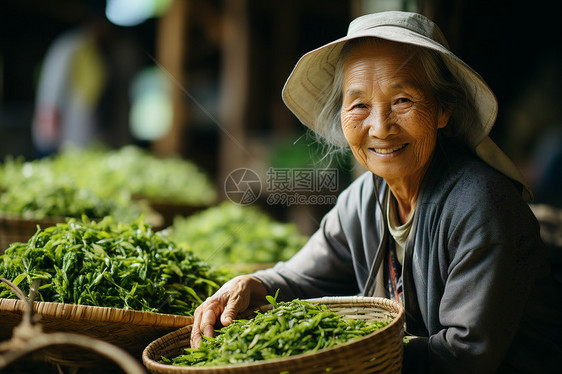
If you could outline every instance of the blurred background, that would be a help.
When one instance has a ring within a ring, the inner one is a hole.
[[[94,142],[116,149],[125,145],[136,145],[159,157],[174,156],[192,161],[208,175],[220,193],[224,194],[225,179],[236,169],[245,168],[255,171],[265,183],[268,168],[305,168],[316,165],[321,156],[303,127],[282,103],[281,90],[294,65],[303,54],[345,34],[350,20],[362,14],[387,10],[416,11],[426,15],[440,26],[455,53],[483,76],[496,94],[500,103],[498,120],[490,136],[519,166],[532,185],[537,202],[562,207],[562,106],[558,97],[562,82],[562,63],[561,2],[550,0],[535,3],[521,0],[301,0],[110,0],[106,1],[66,0],[1,0],[0,8],[0,158],[12,156],[33,160],[58,152],[67,141],[85,147]],[[277,205],[268,204],[264,195],[259,202],[277,219],[296,222],[303,233],[308,234],[317,227],[320,217],[330,208],[331,204]],[[344,189],[354,176],[354,163],[345,157],[332,164],[341,171],[337,190]]]

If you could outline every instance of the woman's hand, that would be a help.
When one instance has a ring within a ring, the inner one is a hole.
[[[198,348],[200,344],[202,334],[209,337],[214,337],[214,326],[219,317],[222,325],[226,326],[232,323],[237,314],[247,309],[251,306],[259,306],[266,303],[265,297],[267,293],[265,286],[258,280],[248,275],[244,275],[233,278],[222,286],[214,295],[210,297],[197,308],[195,312],[193,326],[191,334],[191,348]]]

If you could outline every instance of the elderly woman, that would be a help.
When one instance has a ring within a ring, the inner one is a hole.
[[[523,198],[530,192],[512,163],[487,136],[496,118],[497,106],[495,97],[482,78],[448,50],[444,37],[433,23],[417,13],[385,12],[360,17],[351,23],[347,36],[306,54],[297,64],[283,90],[284,102],[302,122],[331,145],[350,148],[358,162],[368,170],[340,194],[336,205],[323,219],[319,229],[300,252],[288,261],[279,263],[274,268],[232,279],[196,310],[191,345],[198,346],[202,334],[212,336],[215,321],[228,325],[238,313],[251,306],[265,303],[265,295],[280,290],[279,299],[358,294],[391,298],[403,303],[406,313],[406,332],[414,337],[405,347],[404,370],[462,372],[533,371],[560,370],[556,348],[561,334],[540,318],[541,313],[557,313],[548,303],[550,294],[544,246],[540,239],[538,223]]]

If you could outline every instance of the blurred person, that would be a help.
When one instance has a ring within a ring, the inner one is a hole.
[[[62,34],[54,41],[47,51],[41,70],[38,84],[32,128],[32,138],[37,157],[59,151],[60,147],[68,143],[81,148],[95,142],[116,148],[132,141],[129,129],[129,85],[140,66],[139,50],[133,40],[124,36],[105,17],[105,1],[88,1],[89,19],[83,25]]]

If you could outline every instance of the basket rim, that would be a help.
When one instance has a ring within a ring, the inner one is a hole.
[[[34,301],[33,306],[33,313],[41,315],[42,318],[49,318],[76,321],[86,321],[112,323],[117,322],[131,325],[144,326],[175,327],[182,327],[193,323],[193,316],[186,316],[153,312],[145,312],[136,310],[107,307],[74,304],[68,303]],[[25,303],[18,299],[0,298],[0,315],[3,312],[23,314]]]
[[[285,362],[301,360],[305,358],[329,354],[333,351],[339,349],[351,349],[352,346],[356,346],[363,343],[365,340],[372,339],[377,335],[391,334],[393,330],[400,329],[401,331],[404,321],[404,309],[401,304],[396,301],[390,299],[379,297],[355,296],[333,296],[331,297],[326,297],[307,299],[303,299],[313,303],[326,304],[329,308],[331,304],[341,304],[347,306],[352,303],[355,306],[376,306],[374,307],[386,306],[392,308],[389,312],[396,312],[397,314],[388,325],[358,339],[337,345],[337,346],[280,358],[275,358],[253,362],[228,365],[214,366],[176,366],[160,363],[148,357],[149,351],[154,349],[155,345],[176,335],[181,335],[191,330],[192,324],[183,327],[175,331],[169,333],[152,342],[143,350],[142,357],[143,364],[149,369],[154,368],[162,369],[168,372],[186,373],[189,372],[213,372],[234,370],[242,368],[249,369],[267,366],[271,366]]]

